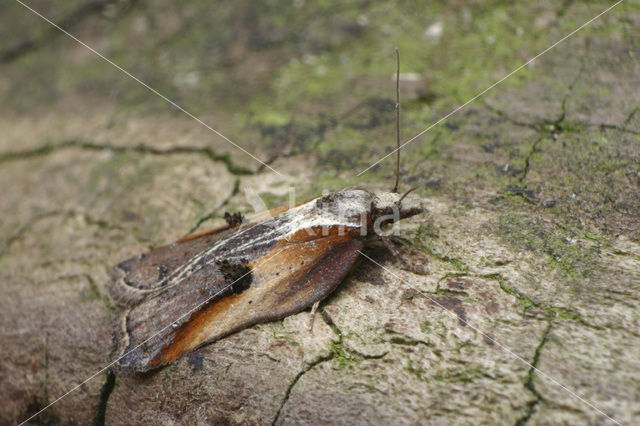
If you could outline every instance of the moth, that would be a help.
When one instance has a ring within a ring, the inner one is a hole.
[[[114,270],[113,297],[126,306],[116,328],[116,370],[142,372],[168,364],[200,346],[256,324],[279,319],[306,309],[327,296],[336,288],[353,267],[362,248],[377,237],[375,230],[384,225],[421,213],[425,210],[417,200],[394,192],[374,193],[360,187],[350,187],[289,207],[280,208],[239,223],[237,215],[229,219],[227,225],[191,236],[120,263]]]

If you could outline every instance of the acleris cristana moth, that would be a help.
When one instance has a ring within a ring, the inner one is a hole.
[[[116,329],[117,355],[116,370],[145,371],[170,363],[193,349],[258,323],[275,320],[301,311],[321,300],[334,290],[352,268],[358,257],[358,251],[376,236],[380,226],[421,213],[423,209],[417,200],[394,193],[375,193],[354,186],[287,208],[282,208],[239,224],[230,220],[227,226],[204,232],[120,263],[114,270],[115,280],[111,294],[127,306]]]
[[[381,227],[425,211],[418,201],[397,193],[400,168],[399,54],[396,48],[398,67],[396,76],[397,112],[397,147],[396,180],[393,192],[373,193],[360,187],[350,187],[295,205],[256,215],[244,223],[239,215],[226,215],[227,225],[191,236],[120,263],[113,271],[115,280],[112,291],[114,298],[127,306],[116,328],[117,357],[113,364],[115,369],[123,371],[146,371],[172,362],[191,350],[258,323],[276,320],[301,311],[320,301],[335,289],[354,266],[360,250],[369,242],[380,237]]]

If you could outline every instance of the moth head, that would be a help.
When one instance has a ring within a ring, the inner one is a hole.
[[[391,192],[383,192],[374,194],[372,205],[372,222],[377,222],[382,225],[387,224],[422,213],[426,210],[417,196],[408,193],[411,191],[402,194]]]
[[[408,193],[402,194],[387,192],[374,193],[359,187],[350,187],[326,195],[315,200],[314,206],[326,215],[330,214],[340,218],[346,223],[367,223],[366,231],[381,235],[383,234],[381,227],[418,214],[426,211],[418,197],[412,196]]]

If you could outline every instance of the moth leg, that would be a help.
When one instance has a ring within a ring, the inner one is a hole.
[[[379,236],[380,239],[386,248],[391,252],[393,256],[401,259],[400,253],[399,252],[395,247],[389,238],[385,236]]]
[[[393,256],[401,262],[408,271],[414,272],[414,266],[409,264],[395,247],[393,243],[389,237],[385,236],[378,236],[386,248],[391,252]]]
[[[314,303],[312,307],[308,324],[308,331],[312,331],[313,329],[313,325],[315,317],[315,315],[320,303],[320,301],[318,301]]]

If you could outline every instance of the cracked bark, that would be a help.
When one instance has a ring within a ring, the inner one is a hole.
[[[109,369],[105,374],[104,383],[101,390],[99,399],[93,423],[94,426],[101,426],[105,425],[106,414],[108,401],[110,396],[114,389],[116,384],[116,375]]]
[[[516,426],[522,426],[527,424],[533,414],[536,407],[540,402],[544,402],[544,399],[536,389],[534,381],[536,372],[540,362],[540,358],[544,347],[549,337],[551,330],[553,321],[549,320],[548,325],[544,332],[540,342],[536,348],[529,372],[524,386],[531,392],[534,397],[534,399],[528,404],[527,409],[523,416],[516,421]]]
[[[280,418],[282,411],[287,403],[295,386],[303,376],[319,365],[337,359],[338,355],[348,361],[358,359],[382,359],[388,352],[375,355],[367,355],[347,346],[344,341],[343,333],[333,321],[328,313],[323,309],[318,310],[319,315],[325,324],[329,326],[335,335],[338,336],[338,340],[332,343],[331,351],[325,356],[320,357],[307,365],[300,371],[296,375],[290,383],[285,392],[285,394],[273,419],[271,424],[275,426]]]
[[[114,146],[102,144],[97,144],[84,141],[69,140],[56,144],[51,144],[25,151],[21,151],[0,153],[0,164],[8,162],[49,155],[61,150],[70,149],[77,149],[93,151],[108,151],[118,153],[132,153],[156,155],[160,156],[178,154],[197,154],[202,155],[215,162],[222,162],[232,174],[241,175],[250,175],[255,173],[250,170],[236,164],[231,159],[230,154],[218,154],[213,149],[206,147],[177,147],[165,149],[158,149],[148,146],[143,145],[131,146]]]
[[[321,363],[331,360],[335,357],[335,353],[331,350],[327,356],[321,357],[310,363],[304,368],[298,372],[287,388],[276,413],[271,423],[274,426],[276,425],[280,417],[282,410],[288,401],[293,389],[302,376]],[[340,342],[342,342],[342,334],[332,321],[328,320],[324,310],[320,309],[318,313],[324,322],[331,327],[332,331],[338,336]]]
[[[237,195],[240,191],[240,179],[236,178],[233,185],[233,190],[230,194],[220,205],[220,206],[213,211],[205,215],[198,219],[196,223],[191,227],[187,234],[187,235],[193,233],[204,223],[209,220],[223,217],[219,213],[226,207],[230,200]]]
[[[280,417],[282,410],[288,401],[292,391],[295,386],[303,375],[307,373],[312,369],[318,365],[324,362],[329,361],[334,358],[334,354],[330,353],[327,357],[322,357],[317,359],[316,361],[309,364],[297,374],[287,388],[285,394],[273,419],[271,422],[272,425],[276,425]]]
[[[7,252],[13,243],[20,239],[26,232],[39,221],[46,219],[53,216],[61,214],[62,212],[56,210],[40,214],[33,217],[25,224],[21,226],[18,230],[5,240],[3,245],[0,249],[0,257],[4,256]]]
[[[279,424],[306,416],[319,422],[391,423],[400,419],[416,423],[599,423],[603,418],[470,330],[471,324],[626,422],[639,416],[629,395],[637,394],[638,303],[637,162],[638,108],[632,79],[637,73],[637,49],[631,38],[637,11],[629,7],[622,13],[612,13],[539,60],[521,80],[513,79],[495,92],[501,102],[463,111],[433,137],[431,146],[413,144],[402,160],[430,212],[401,231],[422,256],[403,253],[416,270],[387,262],[403,281],[361,264],[322,309],[336,321],[317,321],[315,335],[306,334],[306,313],[243,331],[213,344],[153,375],[107,375],[56,404],[41,421],[84,424],[177,423]],[[227,208],[243,208],[239,186],[250,181],[280,200],[283,180],[272,179],[264,166],[247,168],[220,145],[197,147],[205,131],[190,133],[183,121],[159,113],[156,104],[98,64],[79,47],[48,30],[28,33],[0,54],[6,78],[0,80],[4,108],[0,212],[0,284],[4,293],[1,341],[7,357],[0,371],[0,395],[5,397],[0,422],[16,423],[68,389],[64,386],[108,363],[113,310],[105,299],[108,267],[153,245],[170,242],[187,228],[194,232]],[[227,119],[231,129],[306,192],[353,184],[352,172],[384,150],[389,134],[384,108],[373,109],[371,99],[391,98],[378,52],[385,51],[375,26],[385,24],[395,33],[399,21],[421,31],[424,25],[402,7],[390,9],[371,3],[348,6],[344,17],[365,17],[377,25],[356,23],[306,4],[299,8],[244,5],[215,8],[195,2],[185,9],[170,2],[157,7],[145,4],[110,18],[100,6],[114,3],[93,1],[57,21],[83,37],[196,111]],[[513,39],[521,52],[538,51],[596,13],[600,5],[568,1],[552,5],[505,4],[489,10],[472,4],[464,11],[421,5],[444,26],[447,38],[402,40],[409,51],[426,52],[406,71],[427,74],[419,90],[439,89],[431,95],[408,90],[406,126],[417,132],[469,93],[521,58],[504,50],[517,28],[531,28]],[[419,294],[443,298],[467,310],[462,324]],[[365,179],[373,190],[387,187],[392,168],[382,164]],[[490,31],[496,42],[479,42],[475,30]],[[583,260],[564,270],[555,259]],[[236,38],[228,22],[251,33]],[[539,193],[555,201],[553,206],[539,206]],[[9,7],[6,22],[25,11]],[[83,7],[95,7],[94,12],[72,18]]]
[[[38,214],[32,217],[23,225],[19,227],[17,231],[7,238],[4,243],[0,248],[0,257],[6,255],[12,245],[29,232],[31,228],[41,221],[56,216],[62,215],[69,216],[80,215],[90,225],[102,228],[122,229],[118,226],[113,225],[102,219],[97,219],[93,217],[85,212],[80,212],[73,210],[53,210],[55,211],[46,212]]]
[[[519,183],[523,183],[526,178],[530,168],[531,157],[535,154],[538,147],[543,138],[539,136],[532,144],[531,148],[529,152],[525,157],[524,162],[525,163],[524,168],[522,174],[518,179]]]

